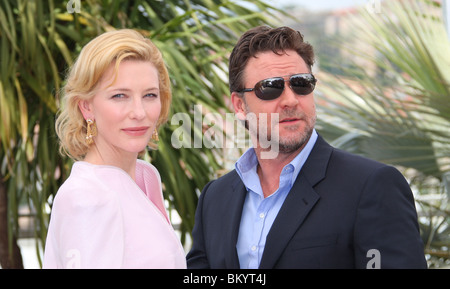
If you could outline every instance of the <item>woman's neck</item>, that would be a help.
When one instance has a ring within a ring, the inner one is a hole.
[[[129,174],[132,179],[135,180],[135,174],[137,158],[137,154],[133,153],[127,153],[115,151],[104,151],[100,152],[100,150],[94,145],[85,156],[84,161],[96,165],[107,165],[117,167],[123,170],[128,174]]]

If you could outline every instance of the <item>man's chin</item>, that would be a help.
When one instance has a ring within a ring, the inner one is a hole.
[[[279,153],[286,154],[292,153],[303,148],[309,140],[312,134],[312,130],[303,133],[299,135],[298,132],[295,136],[289,137],[281,137],[280,141],[279,142]]]

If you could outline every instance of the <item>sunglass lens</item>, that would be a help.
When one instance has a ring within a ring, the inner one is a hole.
[[[313,75],[311,74],[304,74],[300,75],[295,75],[290,78],[290,85],[294,92],[300,95],[305,95],[309,94],[314,90],[316,81]]]
[[[263,100],[272,100],[278,98],[282,93],[284,88],[284,84],[285,82],[283,78],[271,78],[273,79],[268,79],[258,82],[255,86],[255,93],[257,97]]]

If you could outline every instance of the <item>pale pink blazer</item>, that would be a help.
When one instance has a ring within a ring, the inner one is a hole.
[[[186,268],[185,253],[181,244],[169,221],[163,200],[160,176],[156,168],[152,165],[142,160],[138,160],[136,170],[136,182],[124,171],[118,167],[93,165],[82,161],[74,163],[70,176],[60,188],[55,197],[53,205],[44,254],[43,268]]]

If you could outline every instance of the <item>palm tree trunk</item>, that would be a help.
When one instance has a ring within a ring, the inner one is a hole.
[[[12,252],[10,252],[8,242],[8,229],[7,206],[7,197],[5,183],[2,181],[3,177],[0,172],[0,262],[1,268],[6,269],[23,269],[23,263],[21,254],[20,249],[17,244],[17,239],[13,236],[12,247]]]

